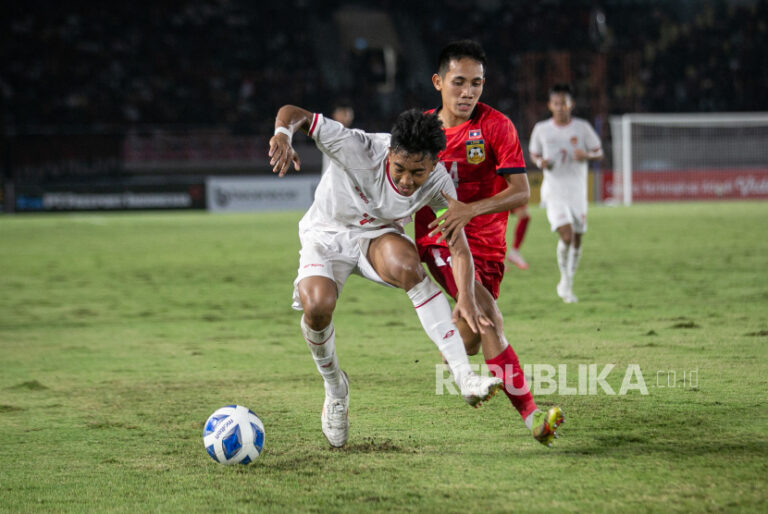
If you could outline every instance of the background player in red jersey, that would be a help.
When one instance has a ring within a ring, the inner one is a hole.
[[[526,232],[530,219],[530,218],[527,208],[527,204],[514,209],[510,212],[517,218],[514,234],[514,240],[507,253],[507,260],[522,270],[527,270],[529,266],[520,253],[519,250]]]
[[[448,210],[440,211],[437,219],[430,209],[422,209],[416,214],[415,233],[420,255],[435,279],[456,299],[457,293],[450,266],[450,257],[446,243],[460,236],[463,227],[475,262],[475,275],[479,284],[474,288],[478,305],[494,323],[494,327],[478,337],[463,322],[458,324],[468,355],[476,354],[481,347],[487,364],[492,373],[503,380],[506,394],[538,441],[549,446],[563,417],[558,406],[546,412],[539,411],[528,388],[516,354],[506,340],[503,330],[503,319],[495,301],[504,272],[508,212],[527,203],[530,194],[523,156],[516,129],[510,120],[500,112],[479,101],[485,80],[486,58],[482,47],[474,41],[465,40],[451,43],[442,50],[438,63],[438,72],[432,76],[433,86],[441,94],[442,106],[433,110],[442,122],[448,144],[438,157],[444,164],[457,187],[457,199],[447,198]]]

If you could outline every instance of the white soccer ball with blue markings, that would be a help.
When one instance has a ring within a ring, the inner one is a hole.
[[[238,405],[228,405],[217,410],[207,419],[203,432],[203,440],[206,450],[212,459],[219,463],[227,465],[236,464],[248,464],[258,458],[263,448],[265,433],[262,422],[256,414],[245,407]]]

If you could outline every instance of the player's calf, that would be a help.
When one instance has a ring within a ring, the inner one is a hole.
[[[475,355],[480,352],[482,342],[481,335],[472,331],[468,325],[463,319],[459,319],[458,323],[456,324],[463,342],[467,355]]]

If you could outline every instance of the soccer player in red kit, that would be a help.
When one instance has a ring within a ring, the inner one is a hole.
[[[514,231],[515,235],[513,245],[511,245],[507,254],[507,261],[513,264],[521,270],[526,270],[530,267],[522,256],[519,250],[528,227],[530,221],[530,217],[527,209],[527,205],[514,209],[511,213],[518,219]]]
[[[479,101],[485,80],[486,58],[482,47],[474,41],[465,40],[451,43],[442,50],[438,63],[438,71],[432,78],[435,89],[441,93],[442,106],[432,110],[441,119],[447,142],[446,148],[438,155],[456,184],[458,199],[446,198],[450,207],[436,214],[425,208],[417,212],[415,219],[415,236],[420,255],[434,277],[449,294],[456,298],[457,290],[452,274],[446,241],[452,242],[464,228],[475,263],[476,300],[483,313],[494,322],[494,327],[481,335],[474,334],[461,320],[458,326],[468,354],[475,355],[481,347],[490,372],[503,380],[507,396],[537,440],[549,447],[556,436],[556,429],[563,421],[563,414],[557,406],[545,412],[538,409],[526,383],[518,358],[503,333],[503,318],[496,304],[504,271],[508,212],[526,204],[530,195],[524,160],[516,129],[510,120],[500,112]]]

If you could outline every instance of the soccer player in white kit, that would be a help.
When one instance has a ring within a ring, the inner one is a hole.
[[[535,124],[529,143],[529,152],[534,163],[543,170],[542,197],[552,231],[557,231],[560,237],[557,248],[557,260],[561,275],[557,288],[557,293],[567,304],[579,301],[572,291],[573,279],[580,261],[582,237],[587,228],[587,173],[588,161],[603,159],[603,153],[599,137],[587,121],[570,115],[574,105],[571,87],[566,84],[556,84],[549,91],[548,107],[553,117]]]
[[[349,380],[339,366],[335,351],[335,333],[332,318],[337,299],[349,275],[355,273],[380,284],[405,289],[426,332],[442,353],[465,400],[473,407],[490,398],[503,385],[498,378],[478,376],[472,372],[456,322],[460,318],[465,319],[475,333],[493,324],[480,312],[475,300],[473,263],[464,232],[450,247],[455,277],[460,289],[459,298],[453,311],[444,295],[425,273],[414,243],[404,234],[403,223],[416,211],[427,204],[436,211],[448,207],[446,196],[456,197],[455,187],[443,165],[438,163],[437,155],[446,145],[439,118],[413,109],[399,115],[391,134],[372,134],[346,128],[339,122],[287,104],[278,111],[269,153],[274,172],[284,177],[291,164],[299,171],[301,161],[291,145],[292,133],[299,128],[314,139],[318,148],[332,159],[316,190],[313,204],[299,223],[301,246],[298,275],[294,283],[293,308],[303,311],[301,330],[324,382],[326,395],[321,417],[322,432],[333,448],[344,446],[348,437]]]

